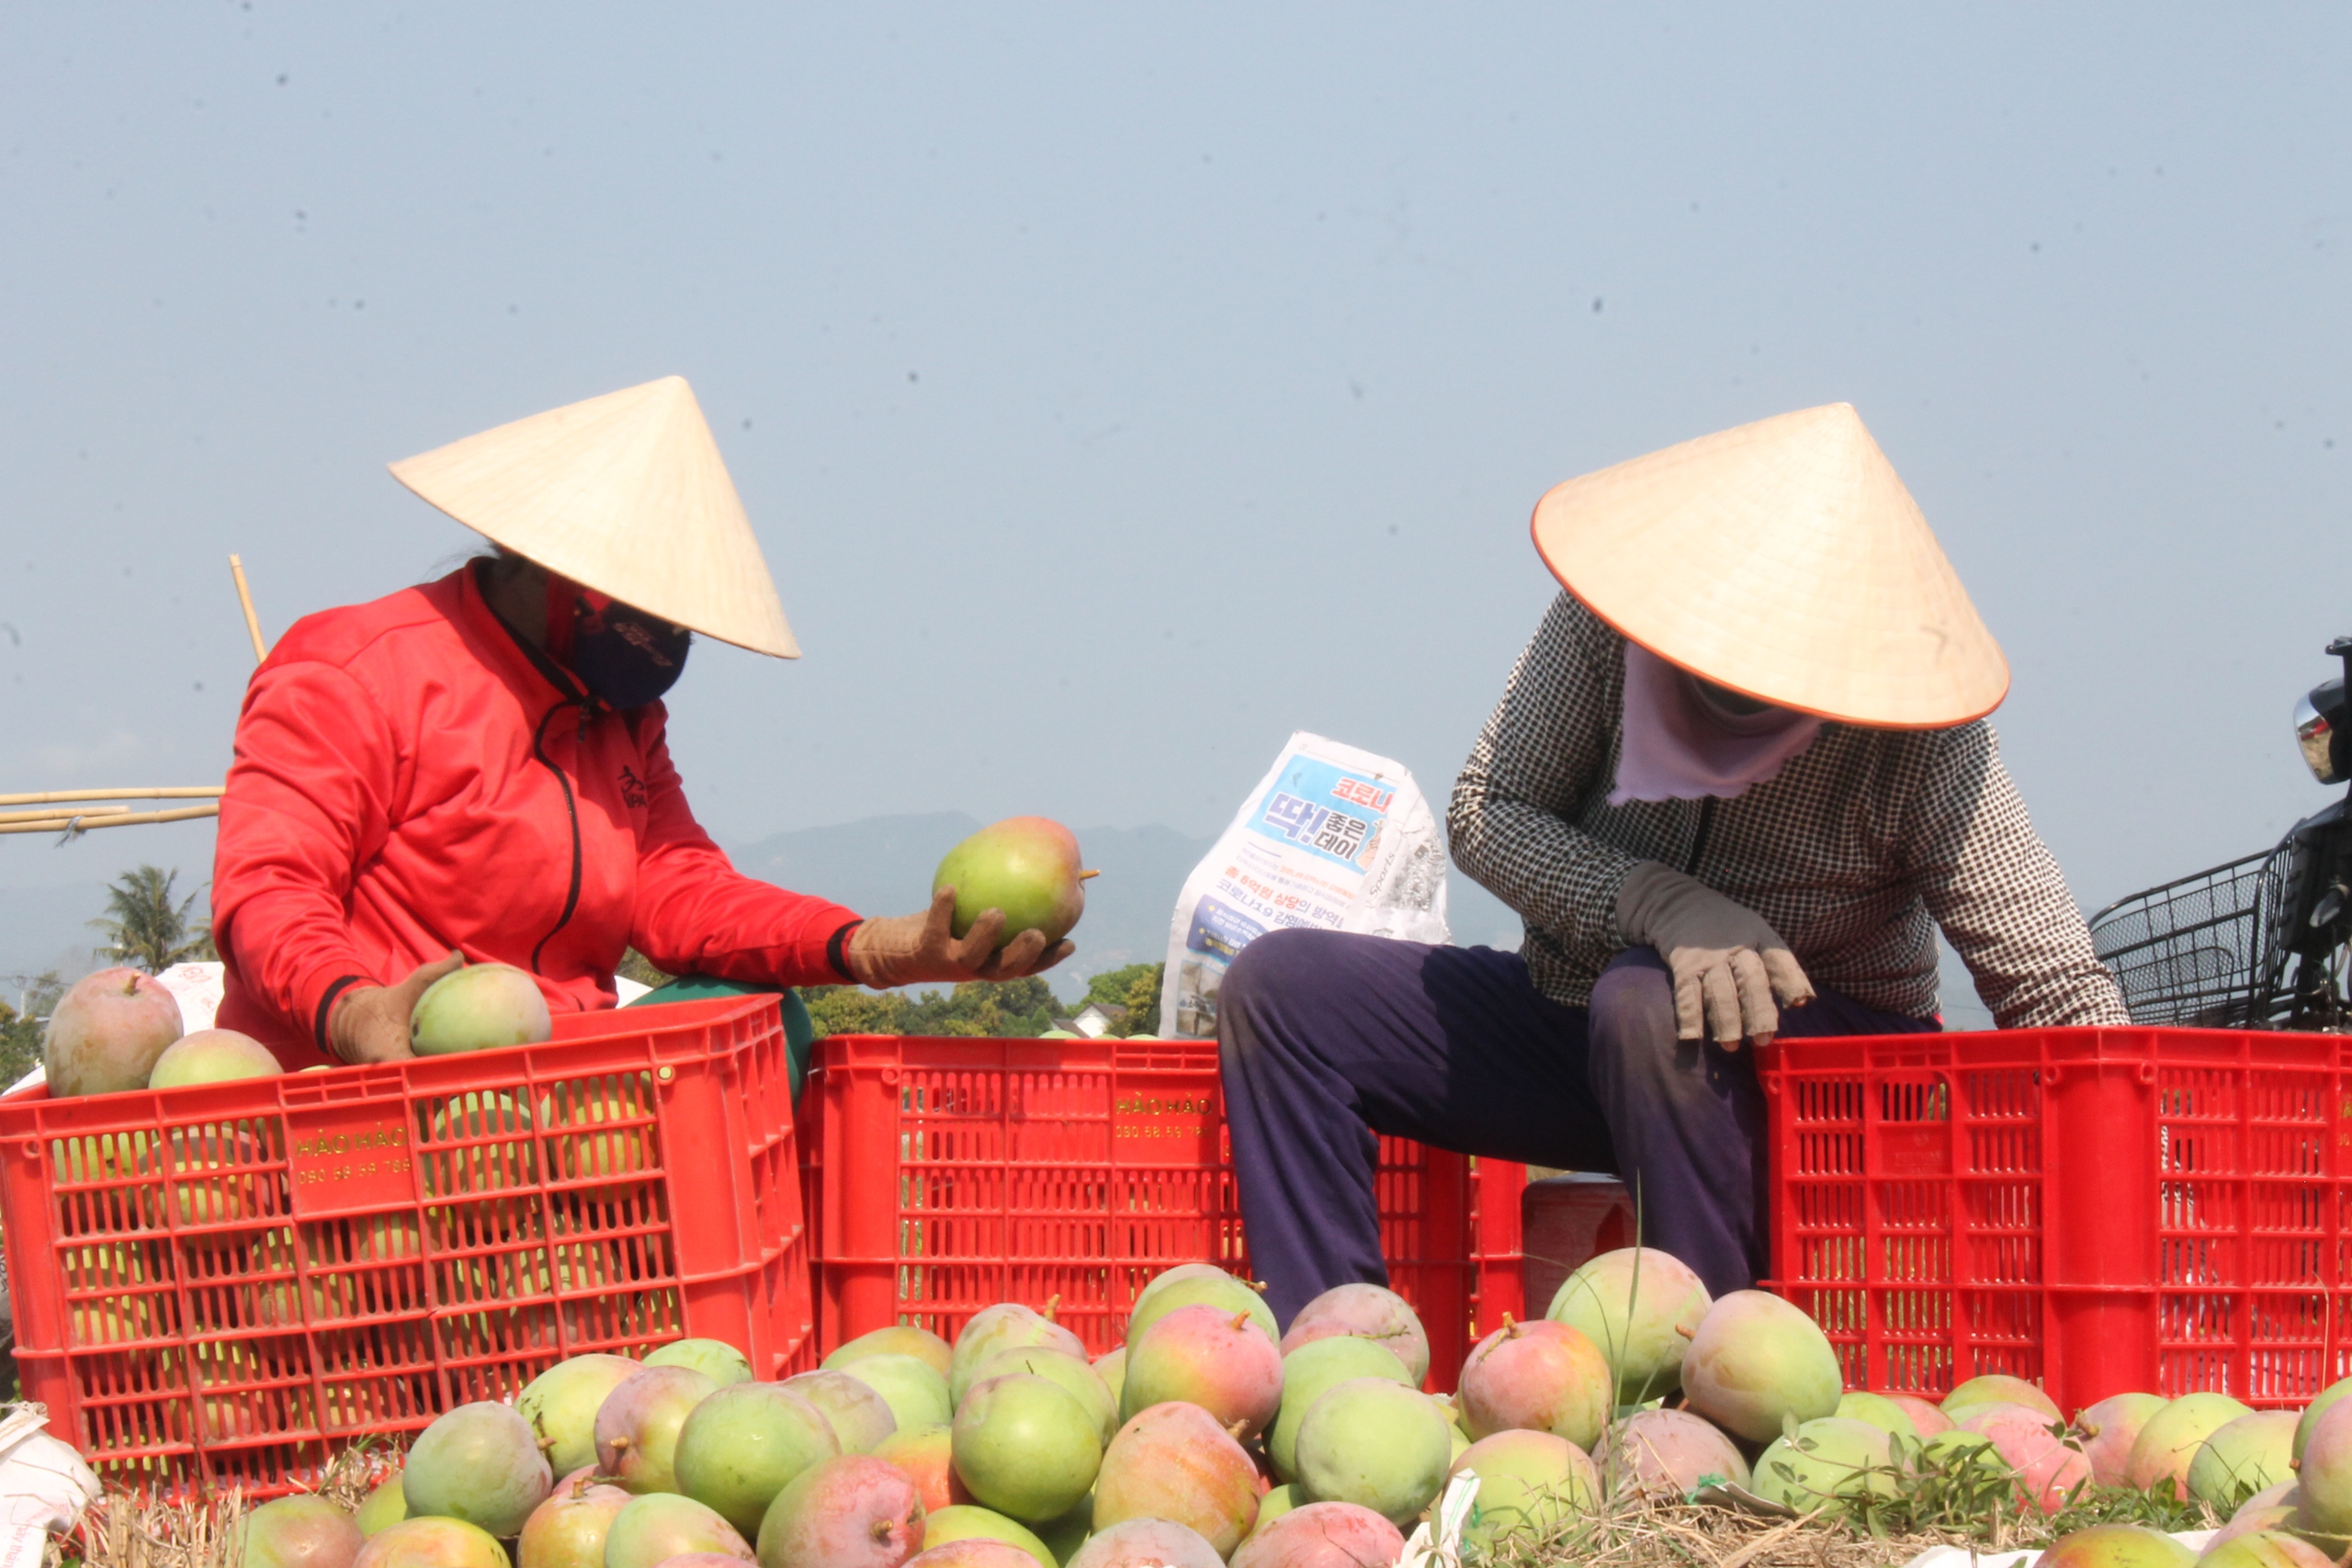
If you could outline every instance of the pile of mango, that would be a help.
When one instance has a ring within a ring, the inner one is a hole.
[[[1317,1568],[1392,1562],[1454,1476],[1479,1477],[1463,1552],[1475,1564],[1513,1539],[1549,1534],[1610,1499],[1731,1495],[1832,1518],[1957,1466],[2023,1510],[2055,1511],[2093,1486],[2129,1486],[2201,1499],[2236,1517],[2207,1559],[2218,1568],[2318,1568],[2352,1546],[2352,1379],[2302,1412],[2255,1412],[2222,1394],[2116,1395],[2066,1420],[2039,1387],[2008,1376],[1973,1378],[1941,1400],[1844,1391],[1834,1348],[1798,1307],[1752,1290],[1713,1300],[1690,1269],[1653,1248],[1597,1257],[1568,1278],[1543,1320],[1502,1324],[1475,1347],[1453,1397],[1423,1393],[1430,1346],[1412,1308],[1385,1288],[1351,1283],[1319,1296],[1282,1331],[1252,1286],[1207,1263],[1169,1269],[1140,1292],[1121,1347],[1097,1359],[1048,1311],[1003,1303],[976,1312],[953,1344],[913,1325],[882,1328],[842,1347],[815,1372],[763,1382],[732,1347],[686,1339],[644,1358],[588,1354],[556,1364],[508,1404],[469,1404],[436,1419],[353,1518],[316,1496],[280,1499],[250,1516],[245,1568]],[[2113,1526],[2070,1539],[2051,1568],[2179,1567],[2189,1555],[2167,1536]]]
[[[258,1041],[236,1030],[212,1028],[187,1032],[177,1000],[163,984],[140,970],[118,967],[99,970],[79,980],[59,1002],[43,1032],[43,1065],[50,1096],[59,1099],[276,1077],[283,1070],[276,1055]],[[459,968],[425,989],[413,1012],[412,1048],[420,1055],[447,1055],[548,1041],[553,1030],[548,1006],[535,980],[511,964],[480,964]]]

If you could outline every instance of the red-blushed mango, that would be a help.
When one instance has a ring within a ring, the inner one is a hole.
[[[1402,1557],[1406,1541],[1395,1524],[1374,1510],[1342,1502],[1309,1503],[1284,1514],[1249,1540],[1231,1558],[1231,1568],[1356,1568],[1395,1562]]]
[[[1275,1475],[1286,1481],[1295,1477],[1295,1449],[1297,1429],[1314,1401],[1336,1383],[1356,1377],[1382,1377],[1409,1386],[1412,1381],[1403,1362],[1384,1344],[1370,1338],[1335,1335],[1306,1343],[1282,1357],[1279,1414],[1267,1435],[1266,1454]]]
[[[840,1370],[847,1363],[871,1355],[896,1354],[910,1356],[928,1364],[944,1378],[948,1376],[952,1363],[952,1348],[946,1340],[927,1329],[910,1325],[891,1325],[870,1331],[845,1343],[826,1357],[820,1364],[822,1370]]]
[[[1482,1339],[1464,1363],[1455,1397],[1470,1436],[1478,1439],[1510,1428],[1547,1431],[1587,1450],[1596,1442],[1614,1412],[1616,1378],[1599,1348],[1580,1331],[1565,1323],[1547,1319],[1509,1324]]]
[[[953,1346],[949,1376],[951,1404],[960,1404],[980,1365],[1001,1351],[1030,1348],[1057,1348],[1084,1360],[1087,1354],[1084,1345],[1073,1333],[1035,1310],[1018,1303],[1001,1303],[981,1309],[967,1321]]]
[[[2299,1461],[2313,1427],[2325,1411],[2352,1390],[2352,1377],[2346,1377],[2323,1390],[2302,1412],[2295,1437],[2292,1457]]]
[[[1682,1261],[1655,1248],[1626,1248],[1598,1255],[1571,1272],[1555,1293],[1545,1316],[1578,1329],[1600,1348],[1618,1375],[1617,1404],[1637,1404],[1674,1393],[1680,1386],[1680,1368],[1690,1342],[1713,1301],[1702,1280]]]
[[[821,1371],[795,1375],[782,1383],[817,1407],[833,1426],[842,1453],[866,1453],[895,1432],[898,1424],[889,1405],[873,1388],[844,1372]]]
[[[958,1504],[968,1504],[975,1501],[954,1468],[952,1457],[952,1427],[944,1422],[922,1427],[899,1429],[873,1450],[873,1456],[897,1466],[914,1482],[927,1514]]]
[[[922,1359],[900,1354],[879,1354],[861,1358],[831,1370],[864,1383],[881,1397],[891,1412],[895,1431],[949,1422],[953,1413],[946,1379]],[[1101,1382],[1086,1372],[1099,1391]],[[1039,1355],[1057,1355],[1054,1352],[1035,1352]]]
[[[1080,1359],[1057,1350],[1034,1347],[1023,1349],[1004,1351],[991,1357],[977,1370],[974,1384],[994,1377],[1027,1373],[1041,1376],[1057,1384],[1080,1403],[1097,1422],[1099,1440],[1105,1446],[1120,1424],[1116,1398],[1093,1367]]]
[[[679,1429],[672,1467],[681,1492],[716,1511],[746,1538],[755,1536],[770,1503],[791,1481],[816,1464],[842,1452],[833,1427],[821,1411],[795,1391],[781,1384],[744,1382],[719,1388],[693,1407]]]
[[[634,1495],[677,1492],[674,1462],[678,1436],[690,1411],[716,1390],[708,1376],[687,1367],[643,1368],[612,1391],[599,1407],[594,1429],[599,1470]]]
[[[411,1045],[417,1056],[434,1056],[545,1042],[551,1037],[551,1021],[547,1001],[537,981],[523,970],[505,964],[481,963],[460,968],[433,983],[417,1000],[411,1017]]]
[[[1820,1509],[1829,1517],[1844,1517],[1852,1502],[1893,1495],[1894,1483],[1890,1438],[1885,1432],[1866,1423],[1832,1416],[1807,1421],[1767,1447],[1754,1463],[1752,1490],[1760,1496],[1804,1515]]]
[[[1956,1413],[1975,1405],[1996,1404],[2018,1404],[2041,1410],[2053,1421],[2063,1421],[2063,1412],[2043,1390],[2030,1382],[2005,1374],[1989,1374],[1969,1379],[1955,1386],[1941,1402],[1941,1409],[1959,1425],[1962,1417]]]
[[[1207,1409],[1224,1427],[1246,1440],[1263,1431],[1279,1412],[1284,1379],[1283,1360],[1276,1344],[1242,1312],[1228,1312],[1208,1303],[1196,1303],[1163,1314],[1128,1346],[1120,1415],[1126,1419],[1151,1404],[1181,1400]]]
[[[1682,1409],[1641,1410],[1616,1422],[1599,1447],[1604,1488],[1611,1496],[1636,1494],[1683,1498],[1708,1483],[1710,1479],[1743,1487],[1750,1485],[1750,1467],[1734,1442],[1712,1424]]]
[[[652,1568],[673,1558],[692,1553],[713,1553],[745,1563],[752,1560],[752,1547],[734,1528],[710,1507],[682,1495],[662,1493],[634,1496],[614,1517],[606,1534],[604,1568]]]
[[[499,1540],[474,1524],[447,1517],[413,1517],[390,1526],[367,1540],[353,1562],[353,1568],[511,1568],[510,1559]]]
[[[1257,1289],[1219,1270],[1175,1280],[1143,1295],[1131,1314],[1124,1341],[1130,1356],[1126,1376],[1132,1378],[1134,1351],[1143,1336],[1165,1315],[1186,1307],[1204,1304],[1230,1314],[1244,1314],[1271,1342],[1279,1343],[1280,1332],[1272,1314]]]
[[[1842,1395],[1834,1415],[1843,1418],[1859,1420],[1879,1427],[1890,1435],[1916,1442],[1923,1437],[1907,1408],[1884,1396],[1865,1392],[1850,1391]]]
[[[2124,1486],[2131,1452],[2147,1421],[2169,1402],[2161,1396],[2141,1393],[2125,1393],[2105,1398],[2079,1412],[2073,1426],[2091,1463],[2092,1481],[2101,1486]]]
[[[2004,1421],[2038,1423],[2046,1427],[2056,1424],[2052,1418],[2037,1407],[2020,1404],[2002,1402],[1973,1404],[1956,1408],[1957,1419],[1953,1429],[1983,1435],[1991,1425]]]
[[[769,1506],[757,1535],[757,1558],[762,1568],[898,1568],[925,1547],[925,1512],[911,1480],[895,1467],[870,1455],[844,1454],[810,1467],[783,1490]]]
[[[437,1417],[416,1438],[402,1466],[402,1482],[408,1515],[446,1517],[476,1525],[499,1539],[513,1537],[552,1489],[553,1476],[528,1422],[511,1406],[485,1401],[462,1405]]]
[[[1024,1549],[990,1537],[975,1536],[948,1540],[922,1551],[910,1561],[907,1568],[1040,1568],[1040,1560]]]
[[[2352,1535],[2352,1401],[2338,1401],[2324,1413],[2309,1432],[2297,1472],[2301,1503],[2299,1523],[2332,1535]]]
[[[743,1560],[726,1553],[707,1551],[695,1551],[677,1554],[665,1560],[660,1568],[736,1568]]]
[[[1346,1502],[1367,1507],[1402,1528],[1437,1497],[1453,1455],[1449,1424],[1438,1405],[1425,1394],[1383,1379],[1361,1378],[1339,1382],[1316,1400],[1300,1426],[1296,1448],[1300,1493],[1317,1502]]]
[[[356,1512],[355,1520],[364,1538],[370,1538],[393,1524],[401,1522],[408,1517],[405,1496],[400,1473],[395,1470],[373,1488]]]
[[[187,1033],[165,1048],[152,1068],[147,1087],[158,1089],[281,1076],[284,1069],[273,1053],[253,1037],[233,1030],[213,1028]]]
[[[1065,1562],[1064,1568],[1224,1568],[1223,1561],[1206,1540],[1188,1527],[1170,1520],[1139,1518],[1124,1521],[1091,1536]]]
[[[2196,1453],[2184,1478],[2190,1496],[2219,1510],[2232,1511],[2247,1497],[2293,1479],[2291,1447],[2299,1416],[2293,1411],[2264,1411],[2238,1417],[2217,1428]]]
[[[1206,1539],[1221,1556],[1229,1556],[1255,1524],[1261,1479],[1250,1455],[1205,1410],[1182,1403],[1167,1403],[1145,1409],[1121,1427],[1105,1453],[1096,1480],[1093,1524],[1098,1531],[1131,1518],[1162,1518],[1183,1524]]]
[[[52,1100],[144,1089],[158,1059],[185,1032],[175,998],[154,978],[132,968],[116,967],[96,971],[76,982],[53,1009],[43,1033],[43,1059],[48,1093]]]
[[[989,1508],[976,1505],[956,1505],[925,1517],[922,1546],[926,1552],[959,1540],[986,1540],[1018,1549],[1044,1568],[1055,1568],[1058,1561],[1037,1534],[1017,1521]]]
[[[687,1337],[665,1344],[650,1352],[641,1363],[646,1367],[684,1366],[706,1374],[718,1389],[752,1380],[752,1372],[747,1357],[734,1346],[715,1338]]]
[[[978,1504],[1035,1528],[1066,1516],[1092,1488],[1102,1453],[1097,1423],[1072,1395],[1055,1383],[1035,1374],[1020,1373],[976,1382],[957,1409],[951,1427],[955,1468]]]
[[[1417,1387],[1427,1378],[1430,1356],[1426,1333],[1412,1307],[1391,1290],[1366,1283],[1351,1283],[1334,1287],[1311,1299],[1299,1312],[1281,1337],[1280,1348],[1286,1357],[1309,1342],[1340,1335],[1371,1339],[1389,1348],[1406,1367],[1410,1382]]]
[[[534,1379],[515,1400],[515,1408],[532,1427],[555,1474],[563,1475],[596,1461],[595,1422],[599,1409],[613,1392],[643,1370],[638,1362],[619,1355],[591,1353],[568,1358]]]
[[[1999,1415],[1977,1418],[1965,1429],[1984,1437],[2017,1475],[2016,1490],[2022,1504],[2045,1514],[2056,1513],[2080,1489],[2092,1481],[2088,1455],[2064,1439],[2063,1427],[2044,1412],[2021,1406],[2007,1406]]]
[[[1040,930],[1049,949],[1079,923],[1085,904],[1078,842],[1069,829],[1049,818],[1031,816],[1007,818],[981,829],[950,850],[934,874],[933,896],[949,887],[955,888],[953,934],[960,940],[987,909],[1001,909],[1005,920],[996,946],[1001,949],[1026,930]]]
[[[591,1476],[567,1477],[525,1522],[516,1546],[517,1568],[603,1568],[606,1540],[614,1520],[634,1499],[622,1488],[595,1483]]]
[[[2277,1529],[2261,1529],[2209,1542],[2204,1554],[2197,1560],[2202,1568],[2333,1568],[2334,1561],[2327,1553],[2291,1534]]]
[[[1593,1463],[1583,1450],[1548,1432],[1521,1430],[1499,1432],[1478,1440],[1455,1458],[1447,1472],[1447,1481],[1467,1471],[1481,1478],[1472,1517],[1462,1539],[1491,1558],[1505,1537],[1520,1536],[1532,1542],[1594,1506],[1600,1500],[1601,1487]]]
[[[2265,1529],[2290,1530],[2301,1502],[2293,1482],[2275,1485],[2249,1498],[2231,1515],[2227,1522],[2207,1543],[2208,1551],[2234,1537]]]
[[[2157,1490],[2162,1496],[2186,1497],[2186,1472],[2204,1441],[2225,1424],[2250,1412],[2245,1404],[2224,1394],[2199,1392],[2176,1399],[2148,1419],[2136,1440],[2126,1466],[2125,1483],[2137,1490]]]
[[[1714,1303],[1702,1322],[1682,1363],[1683,1385],[1688,1407],[1736,1437],[1756,1444],[1777,1440],[1789,1418],[1802,1423],[1832,1416],[1842,1394],[1842,1374],[1835,1350],[1812,1319],[1797,1307],[1766,1292],[1752,1290],[1730,1292]]]
[[[2052,1543],[2043,1552],[2037,1568],[2190,1568],[2196,1560],[2188,1549],[2169,1536],[2135,1525],[2102,1525],[2074,1531]]]
[[[1879,1395],[1902,1410],[1912,1420],[1915,1430],[1923,1440],[1952,1427],[1953,1424],[1936,1404],[1918,1395],[1906,1393],[1888,1392]]]
[[[241,1527],[238,1549],[232,1560],[245,1568],[348,1568],[364,1544],[364,1535],[348,1513],[327,1498],[312,1494],[296,1494],[263,1504],[247,1515]]]

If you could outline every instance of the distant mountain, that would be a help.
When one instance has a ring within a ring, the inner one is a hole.
[[[784,833],[729,848],[737,865],[747,873],[783,886],[826,897],[865,913],[906,913],[921,907],[939,860],[950,847],[983,825],[965,813],[947,812],[888,817]],[[1214,840],[1155,825],[1131,829],[1092,828],[1078,831],[1084,860],[1104,874],[1089,882],[1086,916],[1075,937],[1080,948],[1057,989],[1073,994],[1077,980],[1109,968],[1163,958],[1169,920],[1184,879],[1211,849]],[[93,880],[0,887],[0,977],[57,967],[70,977],[96,965],[89,953],[97,938],[85,924],[106,908],[106,885]],[[1456,942],[1516,947],[1521,937],[1516,915],[1458,873],[1449,880],[1449,915]]]
[[[940,857],[983,824],[962,813],[937,813],[878,818],[776,835],[731,851],[741,870],[784,886],[832,898],[862,912],[904,913],[921,906]],[[1133,963],[1164,958],[1170,919],[1185,879],[1214,845],[1214,839],[1191,837],[1161,825],[1132,829],[1083,829],[1077,831],[1084,861],[1103,874],[1088,883],[1086,916],[1074,936],[1079,949],[1068,967],[1072,979]],[[1450,917],[1457,942],[1517,947],[1520,938],[1519,919],[1484,889],[1457,874],[1449,880]]]
[[[780,886],[829,897],[865,913],[906,913],[921,907],[940,857],[983,824],[967,815],[953,812],[879,818],[772,836],[730,851],[741,870]],[[1090,829],[1078,831],[1084,859],[1104,874],[1089,883],[1086,916],[1075,936],[1080,951],[1056,977],[1059,993],[1073,994],[1079,980],[1102,971],[1164,956],[1169,921],[1182,882],[1215,842],[1155,825],[1135,829]],[[90,952],[97,938],[85,924],[106,908],[105,883],[94,880],[0,887],[0,977],[56,968],[71,978],[96,966]],[[1449,919],[1455,942],[1516,948],[1521,937],[1517,915],[1458,871],[1449,878]],[[1949,947],[1943,949],[1943,999],[1951,1028],[1986,1028],[1991,1021]]]

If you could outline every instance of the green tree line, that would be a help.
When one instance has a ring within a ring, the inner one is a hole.
[[[852,986],[805,987],[800,993],[820,1036],[838,1033],[912,1034],[981,1037],[1035,1037],[1053,1029],[1056,1017],[1070,1017],[1091,1002],[1125,1010],[1106,1032],[1116,1038],[1158,1033],[1162,964],[1135,964],[1091,976],[1085,993],[1075,1001],[1059,1000],[1043,976],[1003,982],[967,982],[944,994],[912,995],[899,991],[876,992]]]
[[[177,964],[217,959],[209,921],[194,914],[202,888],[183,897],[176,893],[177,872],[141,863],[108,886],[106,912],[88,923],[103,939],[92,955],[105,964],[156,974]],[[36,975],[7,976],[0,1000],[0,1089],[22,1076],[41,1060],[41,1039],[46,1020],[67,988],[56,970]]]

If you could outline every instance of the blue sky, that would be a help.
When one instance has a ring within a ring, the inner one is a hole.
[[[2087,905],[2258,846],[2327,799],[2295,761],[2287,715],[2352,614],[2341,563],[2352,472],[2352,12],[2338,6],[461,6],[209,2],[164,8],[17,3],[0,15],[0,313],[8,374],[0,386],[0,689],[9,694],[11,790],[218,779],[250,660],[222,558],[244,553],[267,628],[428,576],[471,537],[398,488],[382,465],[495,423],[674,371],[695,384],[752,514],[807,657],[789,666],[705,644],[673,705],[677,751],[698,809],[725,841],[904,810],[1215,829],[1295,728],[1402,758],[1440,797],[1551,592],[1524,532],[1532,502],[1556,480],[1706,431],[1834,399],[1854,401],[1925,508],[2016,668],[1998,728],[2039,823]],[[0,842],[0,887],[100,876],[136,858],[203,868],[209,834],[186,828]]]

